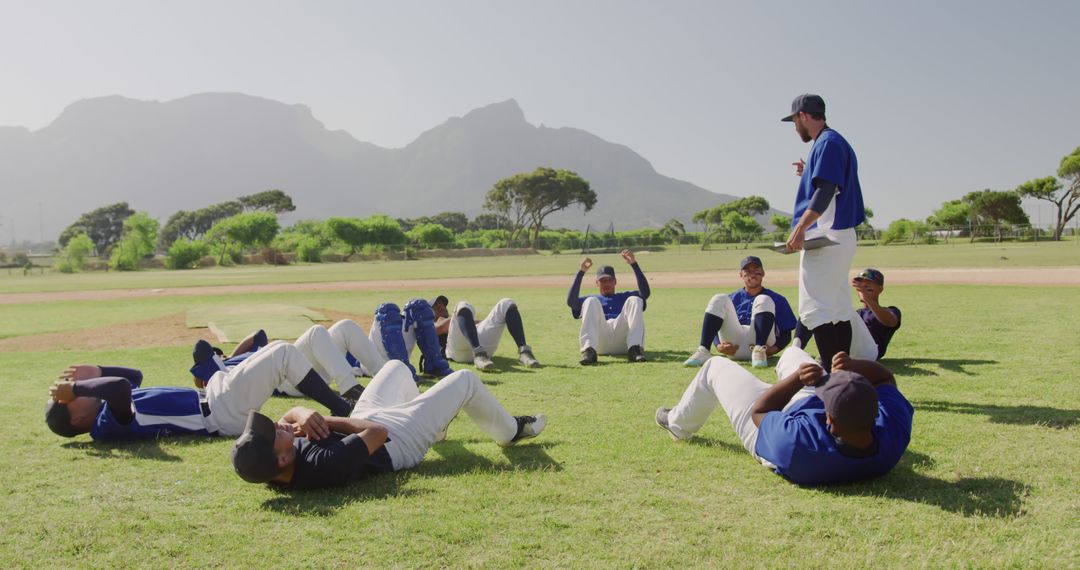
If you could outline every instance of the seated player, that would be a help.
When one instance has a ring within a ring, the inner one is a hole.
[[[763,286],[764,270],[760,258],[748,255],[740,263],[739,275],[745,286],[728,295],[716,294],[708,303],[701,330],[700,344],[696,351],[684,362],[685,366],[700,367],[710,356],[709,346],[715,342],[718,352],[737,360],[750,360],[754,367],[768,367],[768,357],[782,350],[790,341],[792,332],[796,327],[797,320],[785,297]]]
[[[645,328],[643,315],[650,292],[649,285],[632,252],[628,249],[621,252],[621,256],[632,268],[636,278],[638,290],[615,293],[617,283],[614,268],[610,266],[598,267],[596,283],[600,291],[598,295],[579,297],[580,287],[585,273],[592,265],[592,260],[587,257],[582,261],[568,294],[567,303],[574,319],[581,319],[579,343],[582,357],[579,364],[590,365],[597,363],[597,354],[626,354],[630,362],[645,362],[643,349]]]
[[[504,330],[508,331],[516,344],[519,361],[528,368],[538,367],[540,364],[533,355],[531,347],[527,344],[521,314],[514,300],[507,298],[501,299],[482,321],[476,323],[476,310],[471,304],[463,300],[458,303],[452,317],[447,311],[448,299],[440,294],[431,305],[437,318],[435,325],[447,358],[456,362],[473,363],[477,370],[486,371],[495,366],[490,357],[497,349]]]
[[[884,288],[884,276],[879,270],[867,268],[854,277],[850,285],[855,289],[863,306],[856,311],[859,318],[851,320],[853,336],[851,346],[851,357],[878,360],[884,357],[888,346],[894,334],[901,326],[901,310],[895,306],[882,307],[879,298]],[[800,323],[796,330],[796,334],[798,346],[805,347],[813,334]]]
[[[330,390],[299,349],[286,343],[273,343],[227,372],[216,372],[204,391],[190,388],[174,387],[141,388],[142,374],[136,369],[87,365],[72,365],[50,389],[50,398],[45,409],[45,422],[54,433],[69,438],[86,432],[96,441],[148,438],[185,434],[220,435],[235,436],[242,432],[249,410],[259,409],[277,388],[287,383],[294,385],[303,393],[329,408],[332,413],[347,414],[350,406]]]
[[[764,465],[798,485],[818,485],[854,481],[884,475],[898,462],[909,444],[914,410],[897,388],[893,375],[876,361],[851,359],[843,351],[834,356],[830,375],[804,351],[792,346],[784,352],[777,366],[778,383],[771,385],[764,383],[747,370],[726,358],[715,357],[706,362],[673,409],[662,407],[656,411],[656,423],[677,440],[690,439],[702,426],[717,406],[722,407],[745,448]]]
[[[412,468],[420,463],[430,446],[444,436],[450,422],[462,410],[499,445],[508,446],[538,435],[546,425],[546,416],[510,416],[471,370],[458,371],[439,381],[423,394],[419,393],[410,370],[401,362],[391,362],[374,378],[348,418],[323,417],[311,410],[298,408],[289,411],[276,423],[256,411],[249,414],[244,432],[235,442],[232,454],[234,468],[241,478],[251,483],[268,483],[289,489],[308,489],[349,484],[375,474]]]

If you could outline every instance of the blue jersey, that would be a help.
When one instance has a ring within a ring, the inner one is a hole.
[[[785,411],[768,412],[762,419],[755,448],[755,454],[776,466],[775,472],[799,485],[815,485],[847,482],[879,476],[888,472],[900,459],[909,444],[912,428],[913,408],[894,385],[877,386],[879,412],[872,429],[878,451],[869,457],[853,457],[840,453],[836,440],[829,432],[826,423],[826,414],[822,400],[815,395],[804,399]]]
[[[152,387],[132,390],[131,396],[134,419],[126,424],[119,422],[110,411],[107,405],[103,406],[90,431],[90,436],[96,441],[102,441],[124,439],[141,439],[182,434],[207,435],[200,400],[200,393],[194,389],[177,387]]]
[[[640,292],[636,290],[615,293],[610,296],[605,296],[598,294],[582,297],[579,298],[579,306],[587,298],[592,297],[599,300],[607,319],[613,319],[619,316],[627,299],[634,297],[642,298],[643,312],[645,307],[645,301]]]
[[[763,287],[761,294],[768,295],[775,303],[775,327],[777,331],[787,331],[794,330],[798,322],[786,298],[778,293]],[[743,287],[729,295],[735,308],[739,321],[743,325],[751,325],[753,302],[756,297],[749,294]]]
[[[837,185],[838,189],[831,215],[826,211],[815,226],[827,229],[841,229],[854,228],[865,220],[865,214],[861,189],[858,177],[858,169],[856,156],[851,146],[840,134],[831,129],[824,129],[814,143],[804,168],[798,188],[791,225],[793,230],[809,206],[814,192],[814,179],[820,179]]]

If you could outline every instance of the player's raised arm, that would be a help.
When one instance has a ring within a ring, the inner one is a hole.
[[[631,267],[634,272],[637,284],[638,291],[643,299],[648,299],[651,293],[651,289],[647,280],[636,259],[636,257],[631,250],[627,249],[620,254],[623,258]]]
[[[584,275],[591,267],[593,262],[590,257],[585,257],[581,262],[568,293],[567,304],[570,309],[574,319],[580,318],[582,306],[580,295],[580,288]]]

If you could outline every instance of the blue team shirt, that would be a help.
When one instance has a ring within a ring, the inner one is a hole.
[[[851,146],[840,134],[831,129],[824,129],[814,143],[804,169],[799,185],[791,225],[793,230],[808,208],[814,192],[814,180],[819,178],[835,184],[839,187],[835,200],[835,215],[831,229],[841,229],[854,228],[864,221],[865,215],[861,188],[858,177],[858,169],[856,156]]]
[[[200,403],[200,393],[195,389],[176,387],[153,387],[134,389],[131,395],[134,418],[130,423],[124,424],[118,421],[110,411],[108,406],[104,404],[90,431],[90,436],[96,441],[127,439],[142,439],[181,434],[207,435]]]
[[[775,315],[775,328],[779,331],[785,331],[794,330],[797,325],[797,320],[786,298],[780,294],[764,287],[761,293],[770,297],[774,302],[776,310]],[[743,325],[751,325],[753,303],[756,296],[750,295],[743,287],[729,295],[735,308],[739,322]]]
[[[592,297],[599,300],[603,309],[606,319],[612,319],[618,317],[622,310],[626,300],[632,297],[637,297],[642,299],[642,311],[645,311],[645,300],[638,290],[634,290],[615,293],[610,296],[605,296],[598,294],[583,297],[579,297],[579,305],[583,303],[585,299]]]
[[[848,457],[838,451],[836,441],[828,431],[824,403],[816,396],[805,398],[787,410],[770,412],[762,419],[755,448],[755,454],[776,466],[776,473],[799,485],[816,485],[847,482],[879,476],[891,470],[900,459],[909,444],[912,429],[913,407],[894,385],[877,386],[879,412],[872,430],[878,449],[876,454],[868,457]]]
[[[893,305],[885,308],[897,317],[897,324],[895,328],[890,328],[881,323],[874,314],[872,310],[867,307],[857,309],[857,312],[866,325],[879,350],[877,358],[879,360],[884,357],[889,343],[893,335],[900,327],[902,323],[901,310]]]

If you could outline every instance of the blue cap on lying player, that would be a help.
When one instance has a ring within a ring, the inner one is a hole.
[[[764,269],[763,264],[760,258],[756,256],[750,256],[746,257],[742,259],[739,266],[740,270],[744,269],[751,264],[755,264],[763,269]]]
[[[255,411],[250,411],[247,420],[245,428],[241,435],[236,441],[232,450],[232,460],[235,470],[240,477],[246,481],[254,483],[264,483],[273,479],[278,473],[277,463],[273,447],[276,435],[276,424],[269,418]]]
[[[609,265],[605,265],[598,268],[596,274],[596,279],[601,279],[606,277],[615,278],[615,272],[614,267]]]

